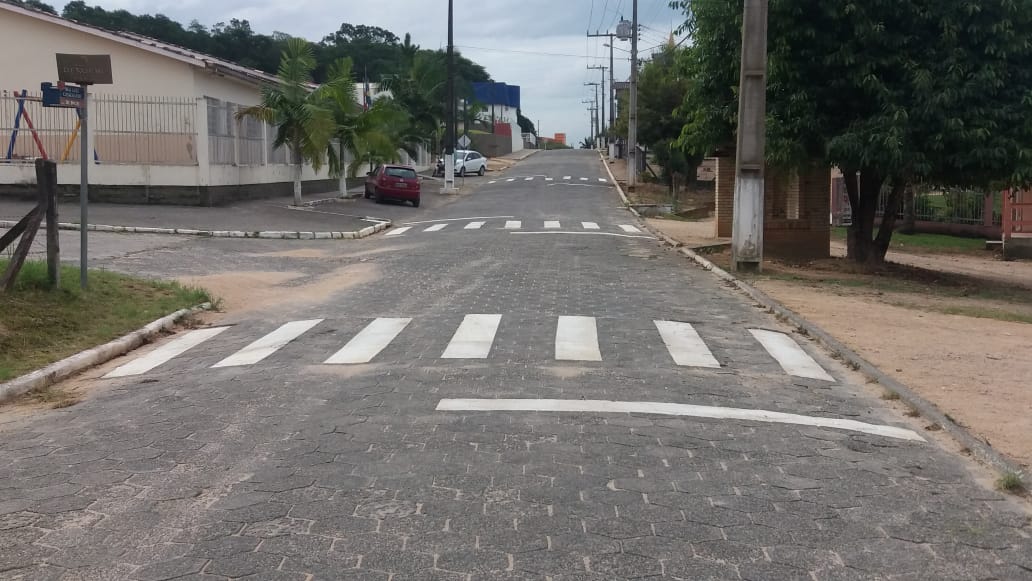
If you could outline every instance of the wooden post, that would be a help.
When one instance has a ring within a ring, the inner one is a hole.
[[[16,226],[15,230],[24,223],[24,230],[6,271],[0,277],[0,286],[7,292],[12,290],[19,274],[29,253],[36,234],[47,211],[47,197],[45,193],[45,160],[37,159],[36,164],[37,182],[39,187],[37,206]],[[5,242],[13,242],[13,237]]]
[[[41,192],[41,202],[45,197],[46,203],[46,210],[47,260],[48,280],[51,290],[57,290],[60,286],[60,251],[57,200],[57,166],[55,162],[49,160],[37,160],[37,165],[42,161],[42,172],[37,168],[37,179]]]

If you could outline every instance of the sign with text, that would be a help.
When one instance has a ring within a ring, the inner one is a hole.
[[[67,85],[63,83],[59,83],[55,85],[51,83],[41,83],[42,99],[42,103],[44,107],[57,107],[80,108],[85,97],[85,87],[81,86]]]
[[[56,54],[59,81],[68,82],[86,85],[99,84],[112,84],[112,71],[110,55],[90,55],[62,54]]]

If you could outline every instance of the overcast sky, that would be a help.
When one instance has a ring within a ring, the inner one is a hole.
[[[520,86],[523,113],[539,124],[543,135],[566,132],[571,143],[576,143],[589,133],[588,114],[582,100],[592,98],[594,87],[585,87],[582,83],[600,80],[600,70],[586,70],[586,64],[608,64],[609,49],[602,46],[606,39],[586,39],[586,31],[615,32],[615,24],[621,16],[631,19],[631,0],[456,0],[455,43],[463,54],[483,65],[495,80]],[[88,4],[114,9],[123,8],[135,13],[161,13],[185,24],[195,19],[206,25],[235,18],[249,20],[254,30],[266,34],[278,31],[316,41],[337,30],[341,22],[381,26],[401,37],[410,32],[414,42],[425,48],[445,47],[447,39],[446,1],[438,0],[87,0]],[[640,45],[642,52],[665,41],[683,18],[668,7],[668,0],[639,0],[639,19],[644,27]],[[629,53],[616,50],[616,80],[625,80],[629,74]],[[617,41],[617,49],[629,49],[629,43]],[[56,2],[55,7],[62,8],[65,2]]]

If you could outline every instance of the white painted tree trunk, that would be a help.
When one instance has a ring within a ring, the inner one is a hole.
[[[300,206],[303,204],[302,199],[302,178],[303,164],[299,162],[296,167],[294,182],[293,186],[294,192],[294,206]]]
[[[340,198],[347,198],[347,184],[346,177],[345,160],[343,152],[343,148],[341,148],[340,159],[339,195]]]

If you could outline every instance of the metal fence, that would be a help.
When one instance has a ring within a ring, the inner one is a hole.
[[[914,213],[917,221],[977,226],[1000,226],[1002,218],[1002,198],[999,192],[987,192],[957,188],[924,186],[917,186],[914,201]],[[849,225],[853,219],[843,179],[837,178],[833,180],[831,191],[832,201],[832,224],[842,226]],[[883,216],[887,203],[888,191],[882,191],[876,216]],[[902,202],[897,217],[902,220],[905,216],[905,208]]]
[[[100,163],[123,164],[196,165],[196,102],[191,98],[93,95],[90,106],[90,124],[94,137],[94,158]],[[78,162],[80,149],[78,142],[78,115],[76,109],[43,107],[39,93],[3,92],[0,96],[0,136],[3,140],[2,160],[13,161],[44,157],[60,162]]]

